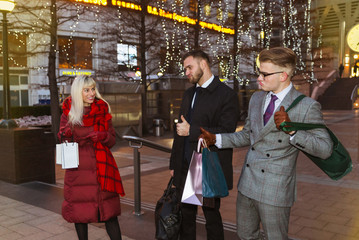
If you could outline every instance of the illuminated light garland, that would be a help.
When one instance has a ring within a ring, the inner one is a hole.
[[[159,16],[170,19],[180,22],[185,22],[189,24],[194,25],[196,24],[196,19],[191,18],[187,16],[179,15],[172,12],[167,11],[163,9],[155,7],[148,5],[147,8],[147,12],[152,15]],[[234,34],[234,30],[230,28],[226,28],[212,23],[200,22],[200,25],[205,28],[216,31],[221,32],[232,35]],[[116,6],[130,9],[138,11],[142,11],[141,5],[124,1],[115,0],[111,0],[112,6]],[[107,5],[107,1],[104,1],[106,5],[100,4],[103,1],[95,0],[74,0],[77,2],[92,4],[107,6]]]
[[[165,22],[165,19],[162,18],[161,20],[162,26],[162,30],[163,30],[166,42],[166,50],[165,57],[163,65],[162,66],[160,61],[159,64],[159,68],[160,72],[165,73],[166,71],[169,67],[170,53],[169,54],[170,44],[169,33],[168,33]],[[164,7],[164,2],[162,1],[159,3],[157,1],[157,5],[158,4],[162,4],[161,7]]]
[[[224,50],[223,48],[222,51],[216,50],[218,51],[216,52],[221,54],[221,63],[220,67],[222,72],[224,72],[224,76],[222,77],[229,78],[230,74],[230,64],[232,61],[232,54],[229,54],[229,56],[228,55],[228,53],[230,53],[229,43],[229,39],[227,39],[225,34],[222,32],[218,39],[217,46],[219,47],[220,45],[224,46]],[[229,2],[228,0],[224,0],[223,2],[219,0],[219,3],[222,9],[220,10],[221,14],[221,18],[220,20],[221,26],[224,26],[227,20],[228,20],[229,14],[228,10]],[[225,62],[225,56],[229,57],[228,62]]]
[[[257,12],[263,11],[263,16],[261,16],[259,26],[265,34],[265,47],[270,46],[270,40],[272,37],[273,20],[274,18],[273,13],[275,8],[280,8],[280,13],[283,20],[282,27],[282,33],[283,45],[291,48],[298,54],[298,66],[300,71],[305,71],[308,67],[308,74],[303,74],[309,82],[316,81],[314,74],[313,43],[315,47],[320,47],[322,43],[321,33],[316,42],[313,39],[313,28],[311,25],[311,0],[299,7],[295,5],[295,0],[272,2],[269,3],[269,8],[261,10],[258,8],[264,1],[262,0],[258,2],[257,7],[253,12]],[[162,22],[162,27],[166,44],[166,54],[164,66],[160,66],[161,72],[168,68],[170,63],[174,62],[180,69],[182,65],[180,57],[176,52],[178,48],[186,50],[189,50],[190,46],[188,42],[189,29],[193,26],[177,16],[184,16],[189,15],[188,9],[185,9],[182,4],[178,7],[174,2],[170,7],[170,11],[165,11],[164,1],[158,0],[156,6],[152,7],[152,11],[163,17]],[[201,28],[200,37],[209,48],[215,59],[220,60],[223,65],[223,57],[222,53],[229,53],[231,44],[230,37],[223,31],[219,36],[203,30],[209,29],[210,24],[205,14],[202,14],[203,20],[200,24]],[[257,44],[257,38],[250,34],[256,32],[255,27],[257,23],[254,17],[246,28],[242,27],[243,20],[242,9],[240,8],[238,20],[238,34],[237,67],[234,67],[232,72],[238,80],[240,75],[244,73],[239,73],[240,55],[247,45],[253,47]],[[228,10],[230,5],[229,0],[223,0],[218,2],[218,7],[223,12],[223,17],[219,24],[214,25],[219,29],[223,28]],[[70,38],[72,38],[78,30],[78,24],[81,20],[79,7],[84,5],[77,4],[77,18],[71,27]],[[41,22],[39,19],[29,31],[35,33],[41,29]],[[45,43],[47,41],[29,37],[28,43]],[[96,21],[99,22],[99,13],[101,5],[97,4],[94,6],[99,10],[95,14]],[[46,17],[45,13],[42,9],[38,15],[38,19]],[[124,7],[129,8],[136,9],[136,5],[126,3]],[[304,21],[298,18],[302,18],[298,13],[300,8],[304,13]],[[175,22],[170,26],[165,19],[171,19]],[[324,57],[321,48],[318,55],[321,60]],[[124,27],[120,28],[120,22],[119,27],[120,34],[124,34]],[[246,84],[246,78],[241,78],[242,84]],[[229,70],[226,70],[224,74],[229,77]],[[214,1],[210,1],[211,8],[215,4]],[[121,15],[118,9],[118,19],[121,19]],[[230,62],[233,56],[227,54]],[[42,67],[38,67],[39,72],[45,69]],[[100,1],[92,1],[93,4],[100,3]],[[116,4],[120,2],[122,7],[123,1],[116,1]],[[87,1],[78,1],[77,2],[81,4]],[[308,32],[305,36],[300,32]],[[16,65],[25,69],[26,66]],[[242,0],[237,3],[241,6]],[[284,6],[289,6],[286,11]],[[173,16],[178,19],[174,21]],[[111,4],[109,0],[107,5]],[[26,43],[21,43],[22,45],[26,45]],[[91,45],[91,53],[93,46]],[[20,32],[15,33],[20,35]],[[302,46],[305,45],[305,50]]]
[[[245,84],[244,80],[243,79],[239,77],[240,59],[241,48],[242,46],[241,36],[244,36],[245,34],[242,28],[243,28],[243,22],[242,5],[242,1],[240,0],[238,2],[238,12],[237,35],[237,51],[235,54],[236,61],[237,65],[235,66],[233,66],[232,75],[234,80],[237,81],[238,81],[239,85],[241,85]]]
[[[165,61],[163,65],[160,65],[159,70],[164,74],[171,64],[177,68],[174,68],[179,70],[183,69],[181,56],[182,54],[177,52],[183,50],[188,52],[189,48],[188,35],[189,25],[182,22],[176,22],[175,20],[171,27],[167,27],[168,23],[164,17],[161,20],[162,25],[162,29],[165,37],[166,43],[165,47],[166,45]],[[173,13],[179,15],[189,15],[185,11],[183,5],[183,0],[180,1],[179,3],[172,2],[170,8]],[[165,8],[164,1],[158,0],[156,6],[163,9]],[[180,71],[179,74],[183,75],[183,71]]]
[[[194,25],[196,24],[196,19],[191,18],[187,16],[178,15],[175,13],[170,12],[162,9],[157,9],[156,7],[148,6],[147,7],[147,12],[150,14],[174,20],[175,21],[181,22],[185,22],[189,24]],[[216,24],[212,23],[209,23],[201,21],[200,20],[199,24],[201,27],[220,32],[233,35],[234,34],[234,30],[230,28],[225,28]]]
[[[263,31],[263,47],[267,48],[271,46],[271,39],[273,36],[273,23],[278,17],[282,16],[282,27],[278,26],[282,31],[282,42],[283,46],[292,48],[298,56],[298,69],[303,72],[306,65],[305,61],[312,61],[307,53],[312,51],[311,43],[312,39],[310,14],[311,8],[311,0],[299,7],[294,0],[267,3],[263,0],[257,3],[250,21],[251,21],[245,29],[243,26],[242,1],[238,1],[239,6],[237,52],[235,56],[237,59],[237,66],[233,66],[233,72],[229,73],[230,68],[226,68],[224,61],[224,56],[221,52],[226,53],[229,61],[232,61],[232,55],[229,55],[231,43],[229,39],[222,35],[218,36],[212,35],[208,32],[202,30],[211,25],[206,24],[211,18],[202,13],[201,19],[203,23],[200,24],[201,28],[200,33],[200,42],[204,40],[212,55],[219,63],[221,68],[224,69],[223,74],[227,77],[234,74],[235,79],[239,79],[240,84],[247,85],[249,82],[248,77],[239,78],[240,55],[246,46],[254,48],[257,44],[257,39],[253,37],[252,33],[256,31],[257,16],[259,16],[259,22],[258,27]],[[174,44],[175,40],[174,36],[178,36],[173,31],[171,36],[167,35],[170,32],[163,20],[163,27],[166,38],[166,62],[173,60]],[[223,26],[227,17],[228,12],[229,0],[216,1],[216,5],[224,17],[216,24],[219,28]],[[160,9],[164,9],[163,1],[157,1],[158,7],[154,8],[155,15],[164,16],[170,12],[161,12]],[[171,4],[171,11],[176,14],[187,15],[189,14],[184,12],[177,12],[175,4]],[[202,6],[207,10],[214,7],[214,2],[210,1],[209,6]],[[273,16],[274,9],[278,9],[280,15]],[[304,18],[298,14],[300,8],[304,13]],[[314,71],[313,67],[310,71],[311,76]],[[310,81],[315,81],[315,78],[310,77]],[[306,49],[302,48],[306,43]],[[167,15],[168,18],[174,15]],[[306,23],[303,28],[303,22]],[[302,32],[308,32],[303,35]],[[188,39],[184,37],[180,39]],[[178,27],[174,25],[174,28]]]

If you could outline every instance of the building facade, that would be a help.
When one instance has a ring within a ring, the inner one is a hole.
[[[342,77],[359,77],[359,19],[359,0],[335,0],[331,1],[323,0],[317,0],[315,6],[317,19],[316,20],[316,24],[321,28],[322,41],[322,45],[326,47],[325,53],[331,59],[328,64],[330,69],[331,68],[342,72]],[[341,64],[343,67],[341,71],[340,69]]]
[[[314,35],[310,32],[312,19],[310,14],[314,6],[306,5],[307,1],[254,1],[232,0],[213,1],[185,0],[128,1],[110,0],[54,0],[34,1],[18,1],[14,11],[8,15],[9,24],[10,78],[11,106],[21,106],[46,104],[50,101],[49,82],[47,77],[50,40],[50,33],[56,32],[57,39],[56,48],[56,69],[60,97],[65,96],[74,77],[82,74],[91,75],[101,82],[141,83],[141,73],[146,75],[148,89],[155,88],[156,84],[162,86],[161,79],[165,77],[183,77],[181,57],[185,51],[199,47],[211,55],[213,72],[232,86],[235,81],[247,89],[256,89],[256,58],[259,51],[266,47],[285,46],[294,49],[299,57],[299,73],[295,84],[306,92],[308,82],[316,78],[312,64],[315,60],[313,42]],[[57,25],[51,24],[50,2],[55,2],[57,8],[56,15]],[[2,84],[0,84],[0,96],[2,93]],[[138,92],[142,88],[133,88]],[[145,72],[141,66],[145,66]],[[2,106],[2,95],[0,101]]]

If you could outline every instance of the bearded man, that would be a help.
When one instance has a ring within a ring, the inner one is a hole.
[[[174,178],[174,184],[181,198],[184,186],[193,151],[197,149],[198,138],[201,133],[200,126],[206,130],[215,133],[220,133],[224,132],[231,133],[235,131],[239,115],[239,106],[237,94],[229,87],[220,81],[219,78],[214,76],[210,68],[210,61],[208,55],[204,52],[200,50],[194,50],[183,55],[183,64],[185,73],[190,83],[195,85],[186,90],[183,96],[179,117],[180,121],[176,126],[176,133],[174,139],[170,161],[169,169],[171,174]],[[221,215],[219,210],[220,206],[220,198],[205,198],[204,203],[202,207],[206,220],[207,239],[220,240],[224,239],[223,225]],[[196,240],[196,223],[197,205],[181,203],[182,217],[182,225],[180,231],[180,239],[187,240]],[[233,172],[232,161],[233,149],[218,149],[215,145],[209,149],[218,153],[220,161],[226,180],[229,189],[233,189]]]

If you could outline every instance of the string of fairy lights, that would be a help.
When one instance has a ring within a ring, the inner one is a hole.
[[[49,43],[44,39],[39,39],[33,36],[39,32],[43,31],[44,26],[41,20],[46,14],[49,10],[48,9],[50,5],[49,3],[42,4],[41,8],[35,8],[34,13],[37,17],[37,18],[33,20],[30,24],[26,24],[22,21],[18,21],[19,15],[15,15],[17,10],[15,7],[13,14],[9,14],[8,19],[9,17],[9,22],[15,22],[11,28],[9,28],[8,32],[9,36],[15,37],[14,42],[11,43],[14,48],[17,43],[16,49],[12,48],[11,50],[26,56],[26,52],[33,46],[37,46],[39,45]],[[28,64],[24,65],[19,62],[16,57],[9,56],[8,60],[10,65],[17,68],[24,69],[31,68],[27,65]],[[44,69],[44,67],[36,66],[35,65],[35,69],[39,71]],[[13,18],[16,21],[12,21]]]
[[[182,64],[181,57],[179,53],[182,49],[188,50],[188,38],[189,26],[183,22],[174,21],[172,25],[169,27],[166,18],[162,18],[161,21],[162,30],[166,41],[166,48],[165,59],[163,63],[159,62],[159,66],[160,72],[165,72],[169,68],[171,64],[175,64],[178,69],[182,69]],[[173,13],[181,15],[185,15],[185,9],[183,4],[184,0],[179,0],[171,3],[169,8],[171,9]],[[160,0],[156,2],[156,6],[162,9],[166,9],[165,1]]]
[[[245,0],[221,0],[217,1],[207,1],[201,5],[200,17],[201,21],[215,23],[222,27],[228,27],[233,19],[234,4],[238,3],[238,27],[237,50],[236,54],[231,54],[233,47],[233,35],[209,30],[202,27],[199,33],[199,45],[211,54],[213,62],[218,63],[222,77],[237,79],[241,85],[249,84],[248,69],[242,66],[244,57],[252,58],[255,65],[255,58],[259,51],[256,47],[266,48],[271,47],[272,41],[275,37],[274,30],[279,30],[282,46],[289,47],[294,50],[298,57],[298,70],[306,81],[312,83],[316,81],[314,70],[314,49],[320,49],[322,42],[321,28],[319,24],[319,35],[314,37],[312,21],[312,0],[303,1],[302,5],[294,0],[280,0],[275,1],[259,0],[253,2],[252,15],[244,19],[244,12],[248,13],[248,9],[243,8]],[[182,68],[181,52],[191,49],[193,43],[189,39],[193,38],[193,26],[187,23],[161,18],[161,25],[165,46],[164,61],[158,62],[160,72],[165,73],[173,65],[178,69]],[[48,1],[43,1],[43,7],[37,11],[31,27],[26,33],[18,28],[11,29],[11,33],[18,39],[19,48],[47,44],[48,38],[30,37],[42,30],[43,20],[50,17],[49,11],[50,6]],[[67,57],[66,61],[71,61],[69,51],[72,47],[73,39],[80,34],[79,24],[87,19],[82,19],[83,8],[91,9],[95,21],[99,23],[97,28],[101,28],[101,12],[105,7],[72,1],[76,15],[69,27],[68,41],[66,46],[61,47],[61,54],[58,47],[56,53]],[[189,0],[175,0],[169,1],[157,0],[151,2],[152,6],[183,16],[193,16],[193,12],[189,11]],[[126,26],[121,21],[122,15],[119,7],[116,11],[118,15],[117,34],[126,36]],[[9,58],[16,67],[23,68],[28,68],[10,57]],[[90,53],[93,53],[94,43],[96,39],[92,37]],[[322,50],[318,50],[318,56],[319,60],[323,58]],[[237,66],[231,66],[234,57],[236,58]],[[40,71],[44,70],[44,66],[34,66]],[[27,35],[26,41],[21,40],[23,35]],[[251,49],[250,54],[247,53],[247,49]]]
[[[229,78],[232,76],[239,81],[239,85],[248,85],[250,81],[248,75],[241,72],[241,56],[244,57],[245,48],[249,48],[254,49],[251,53],[253,62],[260,49],[255,49],[258,43],[262,48],[270,48],[272,43],[272,38],[278,37],[273,35],[273,29],[281,32],[282,46],[288,47],[294,50],[298,57],[298,72],[301,73],[304,79],[311,83],[317,81],[314,75],[313,43],[313,27],[311,24],[311,0],[301,5],[295,2],[295,0],[269,1],[259,0],[253,10],[253,14],[249,18],[250,22],[247,27],[243,27],[243,16],[242,11],[248,11],[242,8],[243,4],[243,0],[237,1],[239,10],[238,17],[238,26],[237,53],[234,55],[230,54],[233,42],[230,35],[223,33],[214,33],[202,28],[200,30],[200,44],[202,48],[207,49],[211,54],[214,61],[218,63],[222,77]],[[165,71],[170,63],[181,59],[175,57],[175,48],[183,44],[183,39],[189,38],[177,36],[188,36],[188,25],[174,24],[170,27],[167,20],[162,20],[162,26],[166,40],[166,60],[164,65],[160,66],[161,71]],[[201,6],[204,10],[200,12],[202,21],[212,22],[217,16],[217,24],[224,27],[226,26],[226,22],[233,7],[227,7],[233,5],[233,0],[220,0],[215,3],[212,1],[205,6]],[[188,10],[178,9],[178,4],[173,3],[168,10],[184,15],[188,14]],[[236,57],[237,66],[229,67],[234,57]],[[164,7],[163,1],[157,1],[158,7]],[[320,47],[321,42],[318,38],[316,47]],[[321,53],[318,60],[323,59]],[[182,66],[179,61],[177,66]],[[167,34],[172,31],[173,35]],[[213,12],[208,15],[208,11]],[[242,77],[243,75],[247,75],[247,77]]]

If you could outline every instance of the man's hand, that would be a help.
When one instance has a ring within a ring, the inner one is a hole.
[[[177,133],[179,136],[189,136],[190,126],[190,125],[183,116],[182,114],[181,117],[182,122],[181,123],[177,123],[176,125]]]
[[[277,129],[281,131],[280,126],[282,122],[291,122],[291,121],[288,115],[283,106],[281,106],[279,111],[277,111],[274,115],[274,119]],[[295,131],[290,132],[284,131],[286,133],[291,135],[295,133]]]
[[[200,129],[202,133],[199,137],[199,138],[203,138],[205,141],[208,147],[209,146],[214,145],[216,142],[216,135],[211,133],[208,131],[207,131],[201,127],[200,128]]]

